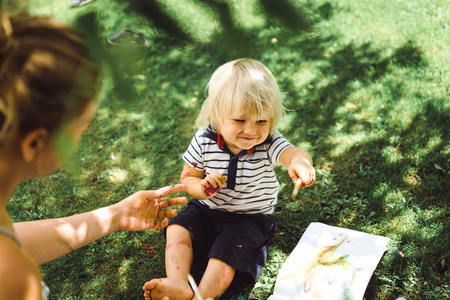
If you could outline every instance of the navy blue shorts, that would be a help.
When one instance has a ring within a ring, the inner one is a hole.
[[[240,214],[221,211],[211,209],[207,206],[202,204],[196,199],[191,199],[186,208],[170,221],[169,225],[176,224],[182,226],[191,232],[196,237],[193,240],[194,256],[202,256],[207,259],[214,258],[222,261],[234,268],[239,272],[248,273],[256,283],[267,258],[267,252],[270,241],[276,229],[276,220],[272,215],[260,214]]]

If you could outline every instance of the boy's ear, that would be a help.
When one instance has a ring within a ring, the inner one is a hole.
[[[33,161],[38,153],[45,148],[48,141],[48,132],[45,128],[41,128],[32,131],[25,135],[23,139],[21,140],[20,147],[24,161],[28,163]]]

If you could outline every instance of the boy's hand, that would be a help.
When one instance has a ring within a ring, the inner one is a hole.
[[[301,162],[293,162],[289,167],[288,171],[290,176],[294,183],[294,184],[298,182],[297,181],[299,178],[301,181],[301,188],[304,188],[311,185],[315,180],[315,169],[309,164]]]
[[[301,181],[301,188],[309,186],[315,181],[315,171],[311,157],[307,152],[298,148],[294,146],[290,146],[281,153],[279,160],[282,165],[287,168],[290,176],[294,183],[296,185],[299,178]]]
[[[226,178],[221,174],[217,172],[209,175],[203,179],[200,183],[202,187],[202,189],[204,193],[208,198],[213,196],[217,194],[221,189],[223,185],[226,181]]]

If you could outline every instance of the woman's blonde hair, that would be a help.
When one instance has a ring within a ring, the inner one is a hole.
[[[270,119],[270,133],[272,133],[277,123],[283,115],[285,110],[282,101],[281,93],[274,77],[268,68],[263,64],[255,60],[246,58],[242,58],[226,63],[217,69],[212,76],[207,86],[207,97],[203,104],[199,115],[196,121],[196,125],[200,128],[210,125],[215,132],[219,132],[225,118],[238,118],[247,113],[250,113],[258,119]]]
[[[95,96],[97,92],[100,74],[100,65],[91,58],[89,49],[77,33],[67,26],[51,18],[23,14],[16,16],[10,16],[4,12],[0,12],[0,146],[6,143],[15,137],[37,128],[45,128],[52,134],[58,131],[64,123],[80,115]]]

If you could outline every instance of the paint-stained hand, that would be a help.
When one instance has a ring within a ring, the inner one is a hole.
[[[130,196],[116,204],[111,206],[114,215],[112,227],[114,231],[124,230],[129,231],[137,231],[151,229],[159,229],[167,226],[169,221],[168,218],[173,217],[177,215],[177,210],[173,209],[166,209],[170,206],[185,204],[188,200],[184,197],[170,198],[163,198],[173,193],[180,192],[184,192],[187,190],[187,186],[183,184],[179,184],[174,186],[169,186],[156,190],[144,191],[140,191]]]
[[[200,185],[201,183],[204,194],[208,197],[211,197],[217,194],[221,189],[223,185],[226,181],[226,178],[221,174],[217,172],[209,175],[202,180],[201,179]]]

